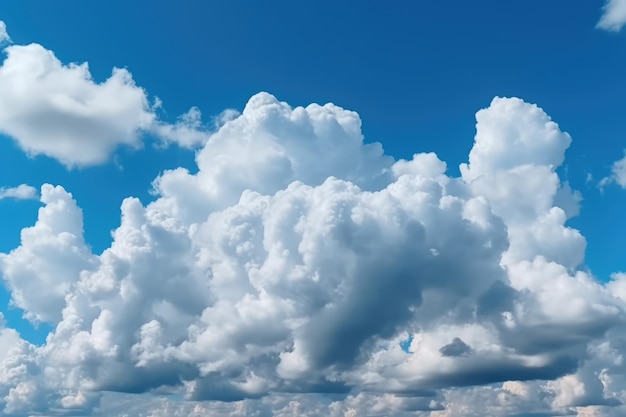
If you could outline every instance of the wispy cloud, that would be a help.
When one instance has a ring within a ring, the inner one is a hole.
[[[1,21],[0,22],[0,44],[7,42],[10,42],[11,39],[10,38],[9,34],[8,34],[5,22]]]
[[[608,176],[603,178],[599,183],[599,187],[602,188],[613,182],[617,184],[622,188],[626,188],[626,155],[623,158],[616,161],[612,164],[611,170],[611,174]]]
[[[626,0],[608,0],[604,6],[602,15],[596,27],[606,30],[616,32],[621,30],[626,23]]]

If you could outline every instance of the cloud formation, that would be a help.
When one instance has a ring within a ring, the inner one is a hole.
[[[605,30],[619,32],[626,23],[626,0],[607,0],[604,6],[602,15],[597,25],[597,27]]]
[[[0,133],[9,136],[30,156],[43,155],[56,159],[69,168],[102,164],[108,161],[118,147],[123,146],[137,149],[142,146],[142,135],[153,134],[166,143],[176,143],[186,147],[195,147],[205,142],[208,134],[201,122],[199,110],[193,108],[173,125],[159,120],[156,114],[157,106],[150,106],[146,91],[137,85],[128,69],[114,68],[110,77],[100,84],[93,80],[87,63],[66,65],[59,61],[53,52],[38,44],[10,45],[4,49],[6,58],[0,67]],[[4,22],[0,22],[0,42],[9,40]]]
[[[611,174],[600,181],[599,186],[603,187],[613,182],[617,183],[621,188],[626,188],[626,156],[619,160],[615,161],[612,165],[611,170]]]
[[[15,187],[6,187],[0,188],[0,200],[5,199],[12,199],[23,200],[36,199],[38,194],[37,190],[33,187],[29,185],[25,184],[21,184]]]
[[[463,416],[484,415],[484,406],[494,415],[552,415],[577,410],[616,410],[626,398],[621,358],[626,304],[626,278],[618,273],[605,285],[584,270],[585,238],[566,221],[577,213],[580,196],[561,181],[556,171],[572,139],[540,108],[516,98],[496,98],[476,115],[476,140],[459,179],[446,175],[446,164],[433,153],[418,153],[410,160],[394,160],[377,144],[364,143],[359,115],[332,104],[293,107],[264,92],[252,97],[241,114],[227,118],[196,155],[197,173],[180,168],[162,173],[154,182],[155,200],[146,205],[129,196],[121,206],[121,225],[115,230],[110,248],[93,255],[83,236],[82,212],[70,193],[61,186],[43,185],[37,223],[23,230],[20,247],[0,256],[0,271],[15,303],[30,320],[50,323],[54,328],[42,347],[29,345],[8,329],[0,382],[0,408],[5,415],[25,415],[40,412],[124,415],[117,402],[146,415],[371,416]],[[180,403],[143,396],[128,405],[124,393],[174,393],[203,403]],[[182,124],[198,121],[192,113]]]

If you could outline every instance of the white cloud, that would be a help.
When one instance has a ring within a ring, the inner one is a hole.
[[[107,163],[118,147],[125,146],[136,149],[142,146],[142,135],[153,134],[166,143],[175,143],[186,148],[195,148],[207,141],[209,130],[202,125],[200,111],[195,107],[185,114],[173,125],[158,119],[155,112],[157,106],[150,107],[146,91],[137,85],[128,69],[114,68],[110,77],[101,83],[94,81],[87,64],[62,64],[53,52],[38,44],[24,45],[10,45],[5,48],[6,58],[0,67],[0,133],[9,136],[30,156],[44,155],[56,159],[68,167],[79,167]],[[0,42],[9,40],[4,23],[0,21]]]
[[[602,188],[609,184],[613,182],[617,183],[621,188],[626,188],[626,156],[621,159],[614,162],[611,169],[611,175],[604,178],[599,182],[599,186]]]
[[[192,107],[189,111],[180,116],[178,120],[174,125],[157,121],[150,130],[157,136],[162,139],[165,143],[176,143],[182,147],[192,149],[204,144],[208,140],[210,133],[206,127],[202,125],[202,115],[200,110],[196,107]]]
[[[23,200],[36,199],[38,195],[37,190],[33,187],[29,185],[25,184],[21,184],[16,187],[6,187],[0,188],[0,200],[5,199],[12,199]]]
[[[331,104],[293,107],[264,92],[251,98],[241,115],[232,115],[205,141],[196,158],[197,174],[181,169],[164,172],[155,182],[156,200],[146,206],[133,197],[125,200],[111,246],[98,256],[84,242],[81,210],[66,189],[45,184],[41,191],[42,207],[34,227],[23,229],[20,247],[0,256],[0,269],[14,302],[30,319],[48,321],[56,327],[42,348],[11,339],[16,346],[0,362],[0,405],[3,413],[45,413],[46,407],[92,413],[98,401],[103,415],[173,415],[344,416],[390,415],[472,416],[531,413],[554,415],[579,406],[582,413],[617,406],[626,387],[621,360],[626,311],[626,281],[620,274],[604,285],[583,270],[585,238],[565,222],[578,211],[579,196],[555,173],[571,140],[540,108],[517,99],[497,98],[477,115],[477,135],[461,178],[446,176],[446,164],[434,154],[415,154],[411,161],[395,161],[377,144],[364,144],[358,114]],[[194,400],[216,400],[230,403],[178,403],[144,396],[128,405],[121,392],[169,392]],[[193,114],[180,123],[195,125],[200,119]],[[410,338],[408,353],[400,347]],[[333,400],[318,393],[335,393]]]
[[[597,25],[598,28],[610,31],[620,31],[626,23],[626,0],[607,0],[603,8],[603,13]]]
[[[0,254],[0,271],[12,295],[12,301],[16,306],[25,310],[28,317],[36,321],[57,322],[61,317],[61,311],[65,303],[65,296],[69,293],[72,283],[78,281],[80,272],[94,263],[95,259],[83,240],[82,214],[72,197],[63,188],[44,185],[41,190],[41,201],[46,205],[39,209],[39,219],[33,227],[22,229],[21,245],[8,254]]]
[[[52,52],[36,44],[25,45],[13,45],[6,48],[7,57],[0,69],[0,89],[4,92],[0,98],[0,131],[13,138],[22,149],[32,156],[41,154],[55,158],[70,167],[104,163],[118,145],[140,146],[139,130],[149,127],[155,118],[149,110],[145,92],[135,84],[129,72],[124,69],[114,69],[111,77],[101,84],[94,83],[86,64],[63,65]]]
[[[11,39],[10,38],[9,34],[8,34],[5,22],[0,20],[0,44],[7,42],[10,42]]]
[[[214,210],[221,209],[237,203],[243,190],[251,189],[264,194],[272,194],[287,187],[292,181],[299,180],[311,185],[319,185],[330,176],[350,181],[366,189],[378,189],[387,184],[390,178],[393,159],[385,155],[380,144],[364,144],[360,128],[361,120],[357,114],[330,103],[323,106],[312,104],[306,107],[293,107],[266,93],[259,93],[249,100],[240,116],[226,122],[195,156],[199,172],[195,175],[182,168],[164,172],[154,183],[155,190],[162,197],[153,205],[188,224],[204,220]]]

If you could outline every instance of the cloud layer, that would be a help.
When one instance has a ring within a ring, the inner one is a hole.
[[[241,114],[227,119],[197,154],[195,175],[181,168],[164,172],[153,183],[157,198],[145,207],[136,198],[125,199],[112,245],[101,254],[92,254],[83,237],[82,212],[70,193],[61,186],[43,185],[37,223],[23,230],[20,247],[0,256],[0,270],[14,302],[30,320],[50,323],[54,328],[43,347],[31,346],[10,329],[2,329],[5,349],[0,372],[0,407],[5,415],[56,414],[122,415],[132,409],[138,415],[378,416],[470,416],[479,415],[514,415],[531,411],[541,416],[579,411],[609,416],[625,400],[622,362],[626,280],[620,273],[604,285],[584,270],[585,238],[565,222],[578,212],[579,195],[560,180],[556,172],[572,139],[541,109],[516,98],[498,98],[477,113],[476,138],[460,178],[446,176],[446,164],[431,153],[397,161],[384,153],[380,144],[364,144],[358,114],[331,104],[293,107],[264,92],[252,97]],[[190,400],[218,402],[188,403],[159,399],[159,393],[174,393]],[[152,392],[129,403],[126,394]]]

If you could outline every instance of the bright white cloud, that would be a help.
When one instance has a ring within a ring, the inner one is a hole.
[[[39,209],[39,219],[33,227],[23,229],[21,235],[21,245],[8,254],[0,254],[0,271],[12,295],[12,301],[16,306],[25,310],[28,317],[36,321],[45,321],[56,323],[61,317],[61,312],[65,303],[65,296],[70,292],[72,282],[77,281],[82,270],[89,269],[95,260],[82,238],[83,233],[82,214],[72,197],[63,188],[44,185],[41,190],[41,202],[46,205]]]
[[[153,134],[166,143],[175,143],[188,148],[196,147],[206,142],[209,134],[201,122],[199,109],[193,108],[172,125],[158,119],[155,112],[157,106],[150,107],[146,91],[137,85],[128,69],[114,68],[110,77],[101,83],[94,81],[87,64],[62,64],[53,52],[38,44],[24,45],[10,45],[5,48],[6,58],[0,67],[0,133],[10,137],[30,156],[44,155],[56,159],[68,167],[79,167],[106,163],[119,146],[138,148],[142,146],[142,135]],[[0,42],[9,40],[4,23],[0,21]]]
[[[626,0],[607,0],[603,8],[603,13],[596,27],[610,31],[620,31],[626,23]]]
[[[5,199],[12,199],[23,200],[36,199],[38,194],[36,189],[29,185],[25,184],[21,184],[16,187],[6,187],[0,188],[0,200]]]
[[[361,132],[361,120],[357,114],[330,103],[323,106],[312,104],[306,107],[293,107],[266,93],[259,93],[250,99],[241,115],[225,123],[195,156],[199,172],[195,175],[182,168],[167,171],[154,181],[155,190],[162,197],[153,205],[188,224],[204,220],[213,210],[225,208],[238,202],[242,192],[247,189],[270,195],[285,188],[296,179],[310,185],[319,185],[331,176],[350,181],[365,189],[378,189],[387,184],[391,176],[392,157],[385,156],[380,143],[364,144]]]
[[[63,65],[52,52],[36,44],[24,45],[12,45],[5,49],[7,56],[0,70],[0,89],[4,92],[0,98],[0,131],[13,138],[22,149],[32,156],[41,154],[57,159],[68,166],[80,166],[104,163],[118,145],[140,146],[139,130],[151,126],[154,116],[149,110],[145,92],[135,84],[129,72],[124,69],[115,69],[109,79],[99,85],[93,81],[86,64],[78,65]]]
[[[252,97],[241,114],[228,117],[197,153],[197,174],[181,169],[164,172],[155,182],[156,200],[145,207],[138,199],[126,198],[112,245],[100,255],[93,255],[84,241],[81,209],[65,189],[44,184],[41,191],[42,206],[35,226],[23,230],[20,247],[0,256],[0,269],[15,303],[30,319],[50,322],[56,327],[43,347],[33,347],[7,333],[14,347],[0,361],[0,409],[5,413],[43,413],[51,407],[89,414],[100,400],[104,415],[143,414],[148,415],[315,416],[420,415],[445,416],[511,415],[530,412],[552,415],[576,406],[584,413],[609,409],[624,400],[623,355],[626,306],[626,280],[618,274],[606,285],[579,269],[584,262],[585,237],[565,223],[577,211],[580,197],[555,173],[571,140],[540,108],[517,99],[497,98],[477,115],[477,135],[461,178],[446,176],[446,164],[432,153],[398,161],[384,154],[379,144],[364,144],[358,114],[330,104],[294,108],[264,92]],[[163,399],[124,400],[101,392],[141,392],[167,390],[194,400],[219,400],[231,403],[173,403]],[[200,116],[192,111],[178,128],[196,127]],[[339,393],[333,400],[318,393]],[[409,339],[407,352],[400,346]]]

